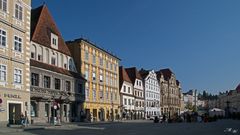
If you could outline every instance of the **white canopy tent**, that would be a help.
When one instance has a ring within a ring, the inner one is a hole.
[[[213,117],[214,116],[225,116],[225,111],[221,109],[217,108],[212,108],[214,109],[210,109],[209,112],[209,116]]]

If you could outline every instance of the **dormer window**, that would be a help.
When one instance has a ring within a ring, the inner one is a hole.
[[[58,36],[52,33],[51,34],[51,47],[57,49],[58,49]]]

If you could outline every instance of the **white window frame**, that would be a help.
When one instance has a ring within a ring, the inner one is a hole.
[[[14,17],[19,20],[22,21],[23,21],[23,17],[24,17],[23,13],[24,13],[22,4],[20,3],[15,3],[14,8]],[[20,10],[19,8],[18,10],[16,6],[19,6],[17,7],[22,9]],[[17,15],[16,13],[17,11]]]
[[[0,47],[5,47],[3,48],[7,47],[7,31],[1,28],[0,31]],[[2,40],[5,36],[5,45],[1,44],[4,43],[2,41],[4,40]],[[6,35],[3,35],[3,33],[4,31]]]
[[[6,13],[8,10],[8,0],[1,0],[0,3],[1,1],[1,5],[0,10]],[[4,6],[3,6],[5,2],[6,6],[6,9],[4,11]]]
[[[6,82],[7,78],[7,65],[3,64],[0,64],[0,81]],[[5,72],[4,79],[2,79],[2,73]],[[5,69],[2,69],[2,66],[5,66]]]
[[[56,48],[54,49],[58,49],[58,36],[55,34],[51,33],[51,47]]]
[[[15,35],[14,34],[14,46],[13,47],[14,51],[21,52],[22,54],[23,50],[23,38],[21,36]],[[18,47],[16,50],[16,44],[15,43],[17,43]],[[21,47],[20,46],[21,50],[19,50],[19,44]],[[21,40],[20,42],[19,40],[20,38]],[[16,37],[17,39],[17,40],[15,39]]]
[[[23,70],[19,68],[14,68],[14,78],[13,76],[14,80],[14,84],[22,84],[22,79],[23,75],[22,77],[23,73]],[[20,71],[20,73],[16,73],[16,69],[18,71]],[[18,77],[20,77],[20,81],[18,80],[19,78]],[[15,78],[15,74],[16,76],[17,78]]]

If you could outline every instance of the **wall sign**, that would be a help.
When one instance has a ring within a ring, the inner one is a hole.
[[[7,98],[20,99],[21,99],[20,95],[14,94],[4,94],[4,97]]]

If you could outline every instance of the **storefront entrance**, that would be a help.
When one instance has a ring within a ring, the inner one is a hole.
[[[8,107],[9,115],[9,124],[20,124],[21,122],[21,104],[13,103],[9,103],[9,109]]]
[[[101,121],[105,121],[105,112],[103,108],[101,108],[98,113],[100,114],[98,114],[99,116],[99,120]]]

